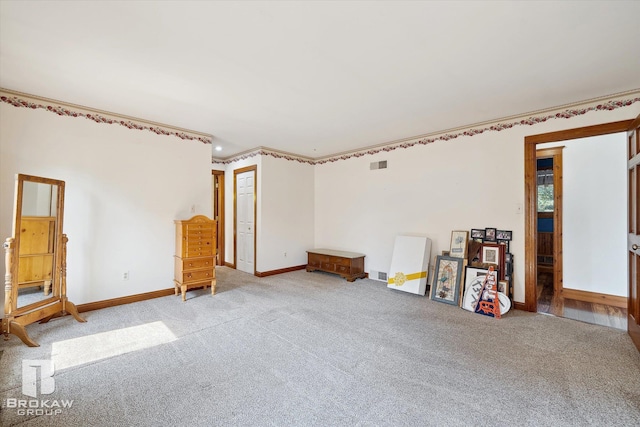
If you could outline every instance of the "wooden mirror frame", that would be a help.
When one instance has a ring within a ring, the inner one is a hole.
[[[66,298],[66,247],[68,239],[66,235],[62,233],[63,229],[64,196],[65,182],[58,180],[27,175],[19,174],[16,177],[13,232],[13,236],[6,239],[4,244],[6,273],[5,278],[5,293],[4,316],[2,320],[2,332],[5,340],[9,340],[9,334],[14,334],[30,347],[36,347],[40,345],[28,337],[25,326],[36,322],[45,323],[54,317],[70,314],[79,322],[86,322],[79,315],[76,306]],[[52,297],[44,299],[18,308],[18,280],[20,253],[20,236],[22,228],[22,211],[24,186],[24,182],[32,182],[53,185],[57,186],[56,214],[55,218],[53,246],[53,264],[51,277]]]

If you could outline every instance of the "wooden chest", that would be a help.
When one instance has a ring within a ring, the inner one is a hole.
[[[364,254],[326,249],[316,249],[307,251],[308,255],[308,263],[306,269],[309,272],[317,270],[339,274],[348,281],[352,282],[356,280],[354,279],[367,277],[364,271]]]
[[[216,281],[215,270],[216,242],[216,222],[202,215],[197,215],[188,220],[174,220],[176,227],[176,244],[174,260],[175,267],[174,272],[175,294],[180,290],[182,295],[182,301],[186,300],[185,293],[191,287],[205,287],[211,285],[212,296],[215,292]]]

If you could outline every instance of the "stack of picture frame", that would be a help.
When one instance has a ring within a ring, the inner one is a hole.
[[[509,303],[513,295],[513,255],[509,250],[509,244],[512,239],[512,231],[502,230],[495,228],[483,228],[485,229],[457,230],[452,231],[449,251],[442,251],[442,255],[436,256],[435,271],[430,291],[430,298],[433,300],[459,306],[466,309],[464,296],[467,290],[476,283],[478,277],[486,275],[492,266],[498,277],[498,291],[508,297]]]
[[[506,230],[501,230],[494,227],[480,229],[471,229],[470,234],[470,240],[475,244],[470,244],[469,263],[471,266],[483,268],[493,264],[498,272],[499,280],[499,290],[512,299],[513,295],[513,255],[509,249],[512,238],[512,231]],[[473,246],[473,252],[470,251]]]

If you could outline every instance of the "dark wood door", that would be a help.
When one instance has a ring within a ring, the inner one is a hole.
[[[628,171],[629,205],[628,203],[629,217],[628,251],[629,257],[629,279],[628,302],[628,332],[632,340],[640,352],[640,195],[640,115],[633,122],[628,132]]]

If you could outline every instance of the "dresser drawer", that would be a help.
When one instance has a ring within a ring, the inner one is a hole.
[[[211,232],[212,228],[213,230],[213,225],[210,221],[209,223],[199,223],[187,224],[185,225],[187,233],[206,230],[207,232]]]
[[[182,262],[182,270],[185,271],[204,268],[214,266],[214,260],[212,256],[208,258],[201,258],[197,259],[197,258],[184,259],[180,262]]]
[[[184,271],[181,278],[180,282],[185,283],[197,281],[202,281],[211,280],[215,278],[215,269],[210,270],[188,271]]]
[[[331,256],[329,262],[336,264],[338,266],[344,266],[349,267],[351,264],[351,259],[341,257],[337,257]]]
[[[331,263],[323,262],[321,264],[321,269],[327,271],[336,271],[336,267],[335,264]]]
[[[204,240],[200,241],[194,241],[196,242],[189,241],[187,245],[184,246],[184,253],[185,257],[206,256],[213,255],[213,243],[209,240]]]
[[[351,274],[351,268],[347,265],[336,265],[336,269],[334,270],[338,273],[349,274]]]

